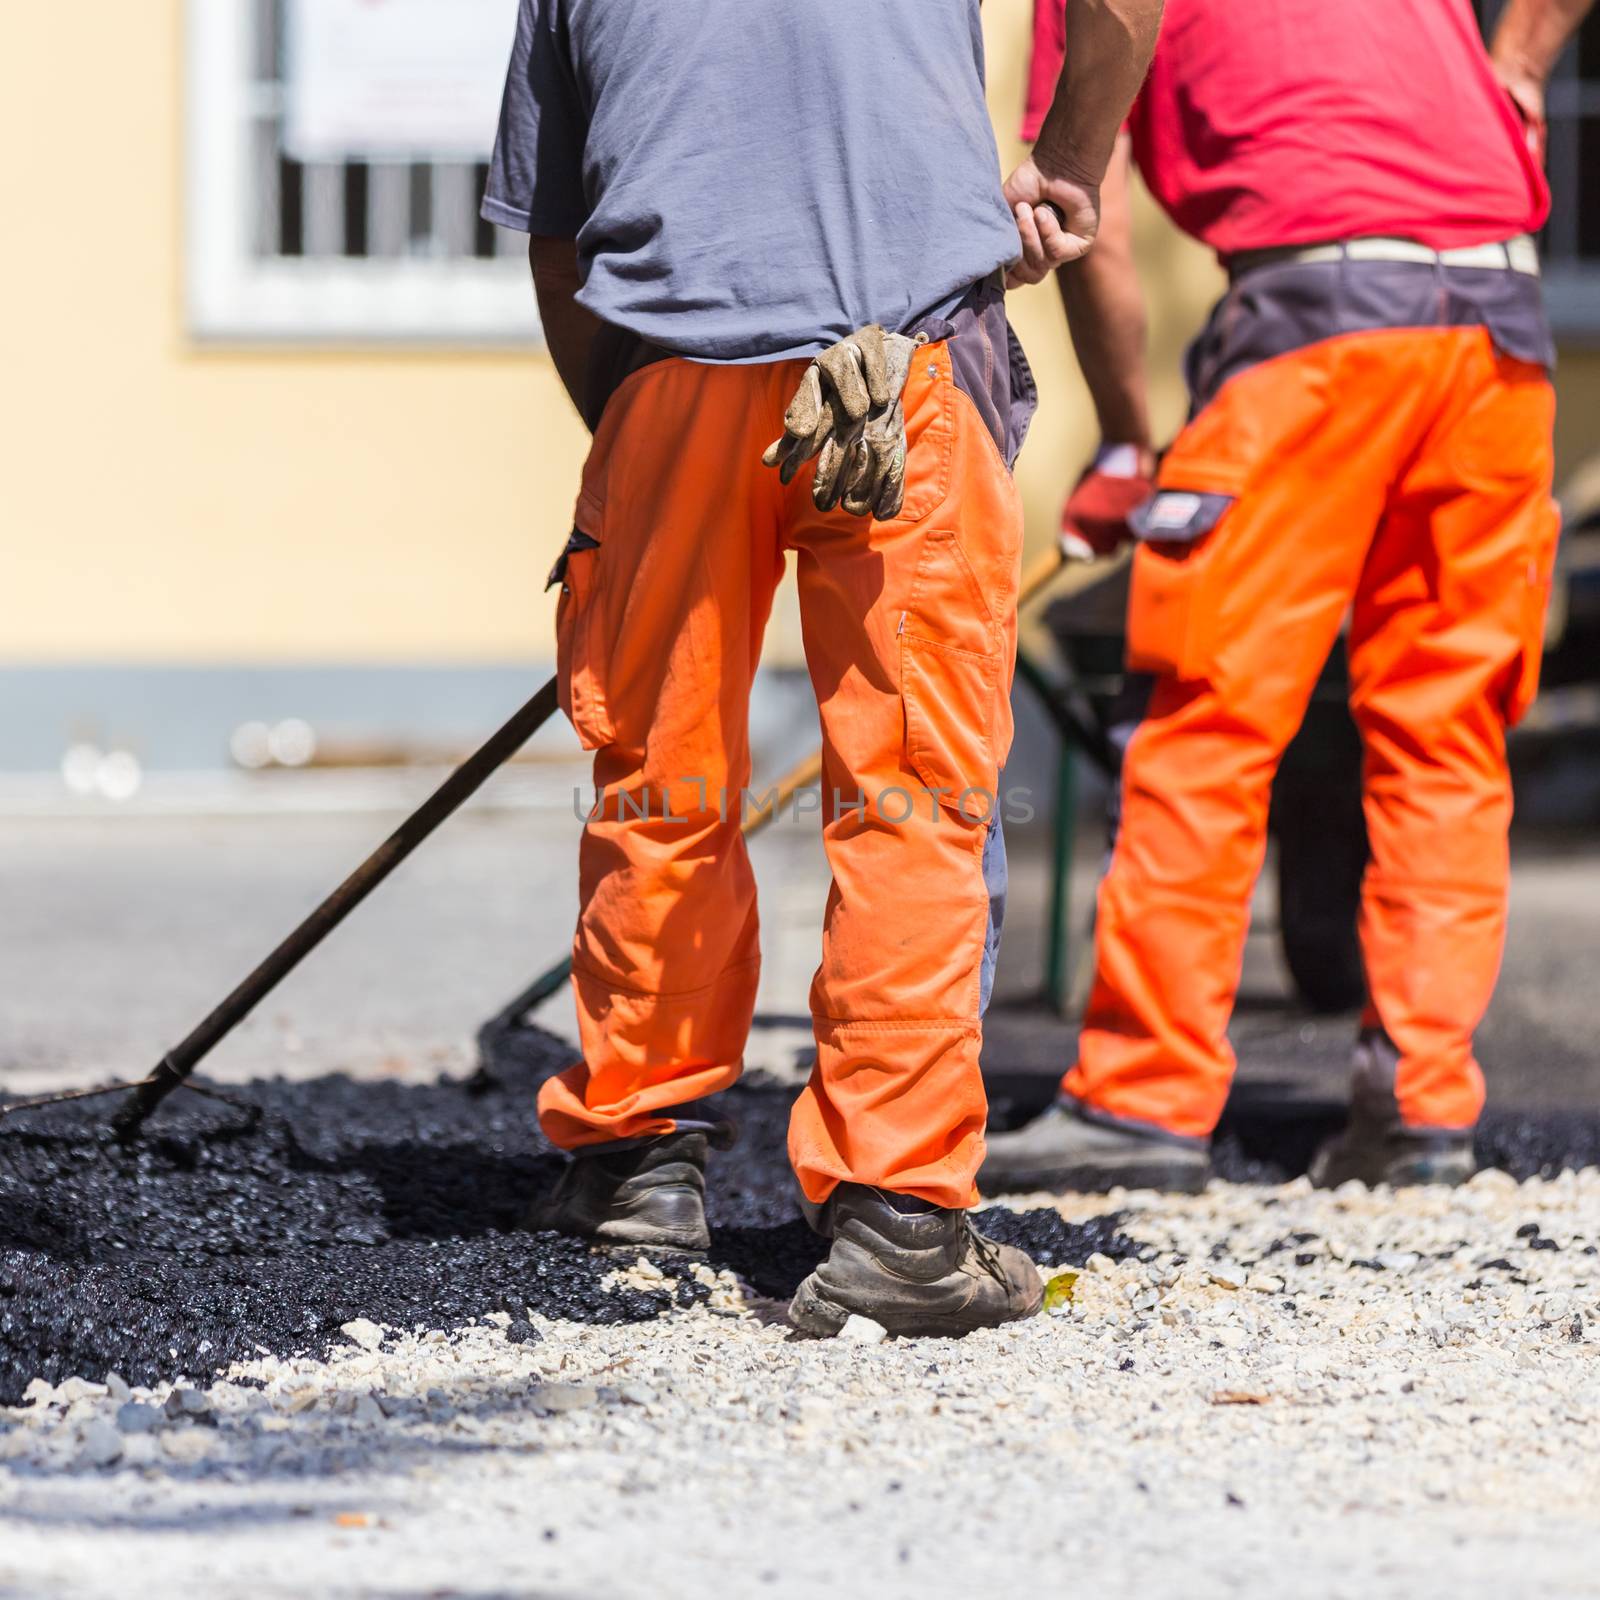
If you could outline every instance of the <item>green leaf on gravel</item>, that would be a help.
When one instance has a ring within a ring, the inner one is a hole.
[[[1044,1308],[1048,1315],[1063,1315],[1074,1301],[1076,1284],[1080,1275],[1077,1270],[1068,1270],[1057,1274],[1047,1281],[1044,1292]]]

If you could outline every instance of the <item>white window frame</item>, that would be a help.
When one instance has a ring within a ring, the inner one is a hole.
[[[263,257],[252,251],[251,131],[262,91],[252,72],[253,24],[248,0],[186,0],[187,321],[191,334],[201,340],[323,343],[386,342],[473,345],[536,344],[542,342],[526,260],[513,255],[487,259]]]

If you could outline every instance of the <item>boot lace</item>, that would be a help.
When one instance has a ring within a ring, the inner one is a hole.
[[[967,1227],[968,1240],[973,1254],[982,1268],[997,1282],[1004,1286],[1008,1281],[1000,1259],[998,1247],[968,1222]]]

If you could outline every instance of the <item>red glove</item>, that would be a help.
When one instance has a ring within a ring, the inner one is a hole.
[[[1156,493],[1154,454],[1132,444],[1102,446],[1068,498],[1062,513],[1060,543],[1063,555],[1068,560],[1091,561],[1112,555],[1133,536],[1127,517]]]

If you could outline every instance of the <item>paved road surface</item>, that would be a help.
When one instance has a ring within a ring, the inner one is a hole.
[[[394,815],[362,813],[11,819],[0,825],[0,1083],[12,1092],[144,1071],[385,833]],[[475,1025],[566,949],[575,907],[575,820],[568,807],[470,810],[450,823],[217,1053],[210,1068],[223,1078],[333,1070],[414,1077],[471,1069]],[[1600,838],[1569,829],[1519,836],[1506,974],[1480,1040],[1493,1091],[1509,1104],[1577,1105],[1600,1097],[1600,1030],[1593,1021],[1600,952]],[[766,967],[759,1007],[777,1025],[760,1030],[750,1057],[768,1067],[793,1066],[807,1052],[806,1002],[827,881],[813,816],[772,828],[754,847],[762,899]],[[1307,1016],[1292,1004],[1277,955],[1270,893],[1260,893],[1235,1032],[1244,1074],[1339,1087],[1351,1022]],[[1071,1055],[1072,1029],[1018,1003],[1038,987],[1045,880],[1040,841],[1018,841],[999,1002],[991,1020],[991,1058],[1006,1069],[1053,1071]],[[1073,908],[1081,976],[1098,853],[1093,824],[1082,829]],[[540,1021],[571,1034],[570,1000],[565,991],[546,1007]]]

